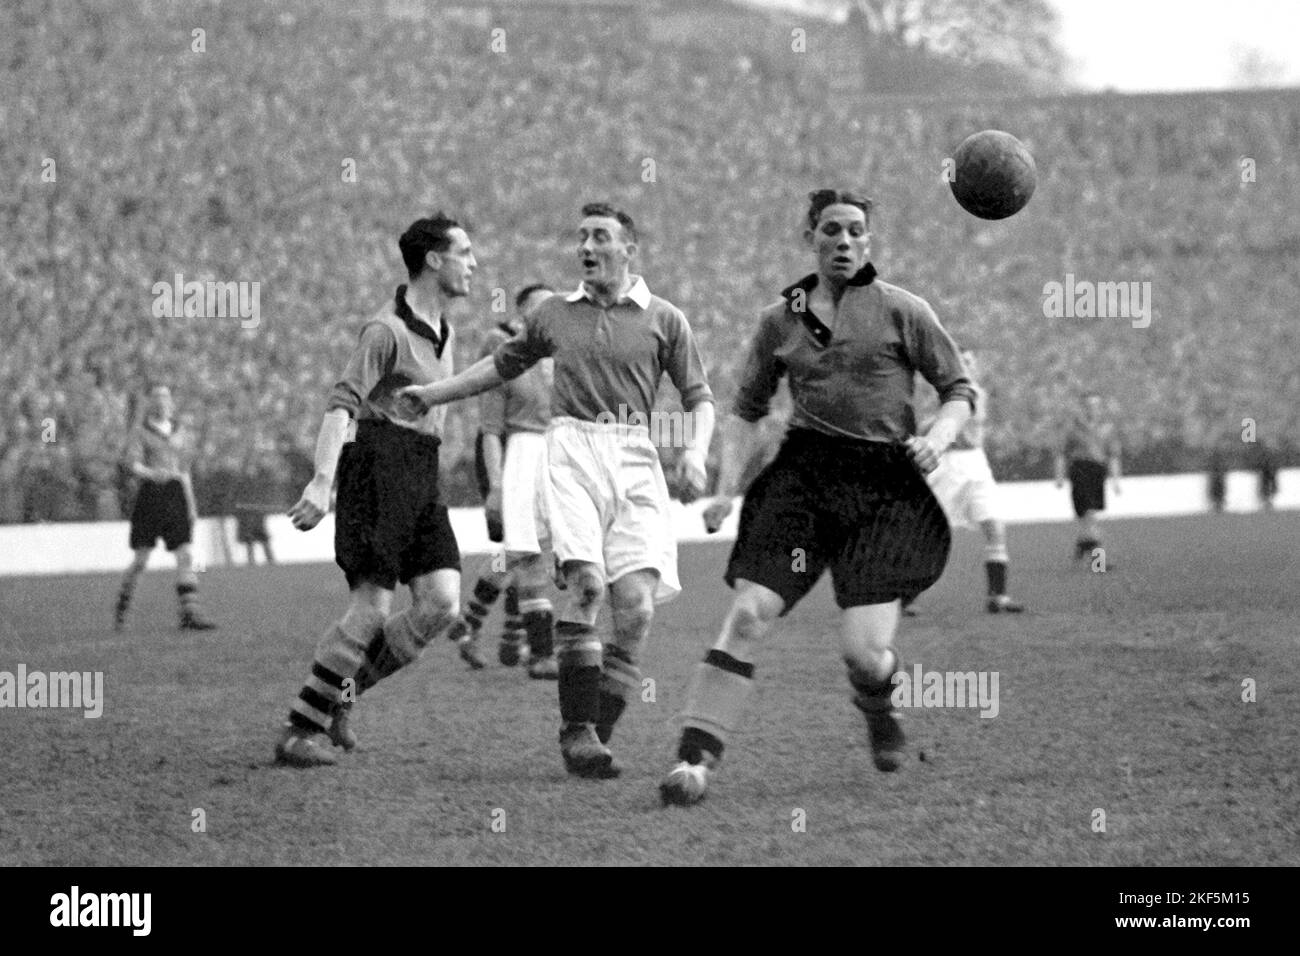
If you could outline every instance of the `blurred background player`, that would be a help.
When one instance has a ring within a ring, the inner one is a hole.
[[[696,424],[677,463],[675,479],[690,498],[704,491],[706,454],[713,427],[713,399],[690,325],[677,307],[651,294],[643,278],[629,273],[637,248],[636,227],[630,215],[603,202],[584,205],[576,239],[583,280],[577,291],[545,300],[526,318],[522,333],[499,346],[495,354],[448,382],[406,390],[412,410],[473,396],[518,376],[549,355],[555,360],[551,423],[547,431],[547,514],[555,552],[567,581],[565,605],[556,628],[561,751],[567,772],[585,778],[611,778],[620,772],[607,743],[631,696],[640,690],[639,654],[651,627],[655,605],[680,593],[667,485],[648,426],[662,377],[667,373]],[[613,618],[613,641],[602,646],[594,628],[607,591]]]
[[[746,491],[737,536],[724,577],[736,593],[716,643],[697,667],[687,695],[677,761],[659,787],[665,804],[699,802],[751,695],[757,646],[774,622],[809,593],[829,566],[840,616],[841,651],[856,706],[864,713],[875,766],[885,772],[899,768],[905,739],[890,696],[901,659],[893,646],[902,599],[910,599],[939,580],[952,542],[948,522],[923,476],[934,469],[969,417],[975,395],[957,348],[923,299],[879,279],[868,257],[870,200],[849,192],[823,188],[811,194],[804,237],[818,270],[785,289],[780,300],[762,311],[727,428],[717,496],[705,512],[706,529],[714,532],[731,509],[737,480],[759,447],[758,423],[768,412],[781,378],[787,376],[794,408],[785,442],[777,456]],[[917,371],[937,390],[942,405],[928,435],[917,437],[913,387]]]
[[[983,446],[988,415],[988,393],[976,382],[979,372],[976,355],[966,347],[960,351],[975,394],[974,410],[936,469],[926,477],[952,528],[963,528],[977,523],[985,537],[984,555],[987,586],[987,612],[992,613],[1019,613],[1024,607],[1007,596],[1008,554],[1005,525],[998,516],[997,498],[998,490]],[[912,617],[916,612],[906,605],[905,612]]]
[[[357,743],[347,721],[355,697],[420,656],[429,642],[456,621],[460,586],[459,548],[439,488],[439,449],[446,410],[436,408],[414,418],[394,416],[391,399],[400,387],[449,378],[453,373],[454,330],[445,316],[453,301],[468,294],[476,262],[468,235],[458,222],[440,213],[414,222],[398,240],[410,282],[397,287],[395,299],[366,323],[341,379],[332,389],[316,445],[315,475],[289,513],[296,528],[305,531],[317,525],[328,511],[336,469],[338,476],[335,543],[336,561],[345,574],[350,592],[349,609],[321,636],[309,676],[294,703],[274,753],[279,763],[302,767],[335,764],[338,758],[316,738],[328,731],[331,743],[350,751]],[[390,617],[396,583],[409,584],[413,604]],[[351,420],[356,419],[356,440],[344,444]]]
[[[1108,474],[1115,494],[1120,494],[1121,448],[1116,427],[1103,415],[1101,395],[1089,392],[1083,396],[1079,410],[1074,414],[1065,429],[1061,450],[1057,456],[1055,466],[1056,487],[1061,488],[1068,477],[1078,530],[1075,552],[1075,560],[1090,556],[1092,551],[1102,544],[1097,514],[1106,508],[1106,483]]]
[[[272,505],[263,502],[280,487],[276,457],[273,449],[265,445],[259,440],[250,445],[238,479],[235,483],[233,508],[236,525],[235,540],[246,548],[247,562],[250,567],[256,565],[256,545],[261,544],[266,564],[275,564],[267,526],[267,511],[280,511],[285,505]]]
[[[159,537],[175,556],[177,567],[177,592],[181,629],[199,631],[215,629],[215,625],[200,614],[197,601],[198,581],[190,546],[193,529],[198,517],[190,469],[193,450],[185,430],[176,419],[172,393],[167,385],[156,385],[150,391],[144,413],[131,429],[124,458],[130,474],[140,481],[130,520],[130,544],[134,557],[121,582],[115,610],[115,629],[120,631],[124,626],[136,584]]]
[[[476,580],[468,606],[451,632],[471,666],[483,666],[478,637],[492,606],[504,590],[506,620],[498,654],[501,664],[512,667],[521,661],[526,644],[530,676],[541,679],[555,678],[557,671],[553,656],[552,607],[544,595],[546,581],[537,579],[540,554],[531,552],[545,536],[526,529],[534,524],[534,511],[543,504],[545,430],[550,419],[550,394],[553,378],[553,361],[547,358],[517,378],[483,394],[480,399],[480,429],[476,442],[476,470],[491,542],[505,543],[505,560],[494,554]],[[537,283],[521,288],[514,299],[520,318],[554,293],[547,284]],[[520,324],[508,321],[500,323],[489,335],[479,359],[492,355],[498,346],[519,332]],[[515,544],[527,546],[513,558],[502,512],[512,512],[524,526],[516,527]],[[520,574],[528,576],[528,596],[520,600]],[[511,445],[516,445],[515,462],[503,467],[503,461],[509,463]],[[513,487],[502,478],[507,472],[516,480]]]

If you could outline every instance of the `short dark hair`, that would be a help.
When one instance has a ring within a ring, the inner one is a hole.
[[[445,215],[442,211],[437,211],[433,216],[417,220],[399,237],[399,248],[410,279],[417,279],[425,267],[425,258],[429,252],[444,252],[451,245],[450,230],[457,228],[464,228],[459,221]]]
[[[614,218],[619,222],[628,238],[633,242],[637,241],[637,233],[634,221],[629,214],[607,202],[595,202],[582,205],[581,212],[583,216],[597,216]]]
[[[529,297],[535,293],[541,291],[553,292],[554,290],[548,284],[541,282],[537,282],[525,286],[518,291],[515,297],[515,306],[517,309],[522,307]]]
[[[810,203],[807,215],[809,229],[815,229],[822,213],[827,207],[837,204],[852,205],[862,210],[868,226],[873,205],[872,200],[854,191],[825,188],[809,192]]]

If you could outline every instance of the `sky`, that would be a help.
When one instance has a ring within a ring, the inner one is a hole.
[[[1296,0],[1049,0],[1062,16],[1061,44],[1076,65],[1072,77],[1086,89],[1112,88],[1132,92],[1200,89],[1223,89],[1241,85],[1234,81],[1242,55],[1252,50],[1279,67],[1277,85],[1300,85],[1300,2]]]

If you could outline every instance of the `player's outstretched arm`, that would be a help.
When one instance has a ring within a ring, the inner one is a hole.
[[[329,510],[331,493],[340,452],[344,444],[351,418],[347,410],[342,408],[334,408],[325,413],[318,435],[315,454],[315,474],[304,490],[300,499],[288,512],[297,530],[305,531],[315,527]]]
[[[716,532],[733,507],[733,500],[739,491],[739,484],[750,462],[761,446],[759,421],[749,422],[733,414],[728,417],[723,429],[723,446],[719,471],[719,480],[715,498],[706,509],[704,515],[706,530],[710,533]]]
[[[411,418],[420,416],[433,406],[446,404],[476,395],[500,385],[506,380],[498,371],[493,356],[486,356],[464,371],[450,378],[422,386],[408,386],[396,392],[398,412]]]

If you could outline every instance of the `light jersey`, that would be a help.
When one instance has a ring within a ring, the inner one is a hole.
[[[505,438],[518,432],[545,433],[551,418],[550,406],[554,375],[554,360],[548,358],[542,360],[521,375],[483,394],[480,400],[480,432]],[[492,355],[499,346],[514,335],[516,331],[503,322],[488,335],[480,358]]]
[[[971,386],[974,392],[975,401],[971,415],[951,445],[952,450],[972,450],[982,448],[985,440],[987,417],[987,392],[980,386],[972,381]]]
[[[343,374],[330,393],[327,410],[342,408],[357,422],[382,421],[441,439],[447,410],[445,405],[435,406],[414,421],[401,418],[393,411],[393,394],[406,385],[424,385],[453,376],[455,331],[442,317],[439,333],[413,314],[405,299],[406,285],[398,287],[394,304],[382,310],[365,325]]]
[[[766,415],[781,378],[787,376],[794,405],[788,427],[814,430],[832,436],[879,442],[897,442],[917,433],[914,399],[915,373],[919,372],[939,393],[940,403],[963,399],[974,406],[974,390],[957,347],[924,300],[896,286],[878,280],[870,262],[848,282],[836,312],[834,331],[807,306],[820,277],[813,273],[783,291],[783,299],[762,311],[735,400],[735,413],[746,422],[756,422]]]
[[[144,422],[132,429],[128,444],[127,461],[132,464],[137,463],[152,469],[164,469],[172,472],[189,470],[189,451],[186,433],[173,421],[159,422],[147,417]]]
[[[639,413],[648,423],[662,376],[666,373],[680,393],[686,411],[713,400],[705,375],[702,360],[690,327],[681,311],[665,300],[652,295],[641,278],[636,276],[627,294],[607,310],[593,303],[583,288],[566,296],[554,295],[529,312],[520,334],[498,346],[494,354],[495,369],[506,380],[514,379],[545,357],[554,357],[554,380],[551,401],[551,414],[591,422],[627,421]]]

